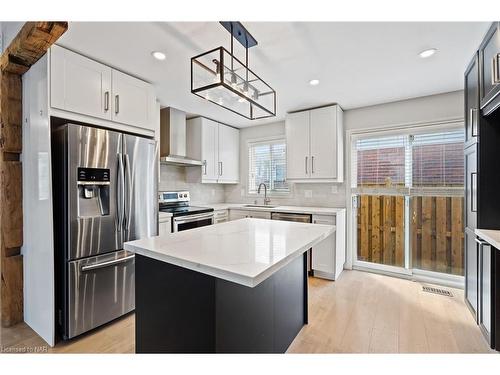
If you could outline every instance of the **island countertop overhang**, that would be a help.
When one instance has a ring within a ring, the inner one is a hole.
[[[306,251],[334,233],[335,226],[328,225],[300,223],[248,218],[189,230],[161,236],[152,237],[125,243],[124,249],[140,255],[253,288]]]

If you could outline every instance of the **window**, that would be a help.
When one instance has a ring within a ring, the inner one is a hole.
[[[464,184],[464,155],[463,151],[464,137],[462,130],[451,130],[449,131],[439,131],[416,134],[405,134],[374,138],[368,137],[354,140],[352,149],[353,173],[352,187],[360,191],[395,189],[402,193],[405,189],[416,193],[424,191],[433,191],[437,190],[456,191],[461,194]]]
[[[417,187],[463,187],[464,183],[464,139],[462,130],[453,132],[447,132],[430,134],[414,135],[411,140],[412,150],[412,186]]]
[[[357,186],[369,186],[373,187],[380,186],[405,186],[405,151],[406,141],[405,137],[399,136],[391,137],[361,140],[356,141],[357,177]]]
[[[260,183],[265,183],[270,193],[289,193],[289,188],[286,179],[286,143],[284,139],[276,139],[268,141],[254,142],[249,143],[248,149],[249,155],[249,159],[248,194],[256,194]]]

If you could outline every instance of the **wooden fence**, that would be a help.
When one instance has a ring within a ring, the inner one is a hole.
[[[412,268],[463,275],[463,197],[440,197],[431,196],[427,197],[410,197],[410,242],[412,258]],[[359,200],[358,217],[358,259],[378,263],[403,267],[405,262],[405,198],[401,196],[377,196],[361,195]]]

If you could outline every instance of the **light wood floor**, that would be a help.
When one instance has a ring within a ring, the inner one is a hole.
[[[369,273],[354,271],[344,271],[339,281],[333,282],[311,278],[309,292],[309,324],[304,327],[289,348],[289,353],[430,353],[486,353],[491,352],[463,301],[463,291],[452,289],[453,298],[422,292],[420,283]],[[134,316],[132,314],[82,337],[65,343],[60,343],[54,348],[47,348],[43,340],[39,337],[24,323],[8,329],[2,329],[0,351],[20,350],[37,347],[50,352],[93,353],[134,353]]]

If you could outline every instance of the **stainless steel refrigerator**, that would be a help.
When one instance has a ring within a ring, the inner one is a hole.
[[[54,204],[56,287],[56,324],[63,339],[70,339],[132,311],[135,307],[135,277],[134,255],[122,249],[124,242],[157,234],[157,180],[158,167],[156,142],[151,139],[103,129],[73,124],[67,124],[52,131],[53,199]]]

